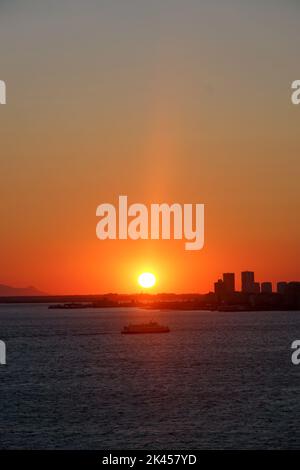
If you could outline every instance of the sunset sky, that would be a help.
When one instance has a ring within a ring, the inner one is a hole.
[[[1,182],[0,283],[21,286],[32,285],[48,293],[138,292],[137,277],[142,271],[153,271],[158,277],[154,292],[207,292],[223,271],[255,270],[257,281],[299,280],[300,250],[300,107],[291,105],[291,81],[300,78],[299,56],[300,36],[300,6],[298,1],[192,0],[52,0],[0,0],[0,78],[7,83],[7,106],[0,106],[0,128]],[[200,251],[184,251],[184,241],[101,241],[96,238],[96,209],[99,204],[107,202],[116,204],[120,194],[128,195],[130,203],[205,203],[205,248]]]

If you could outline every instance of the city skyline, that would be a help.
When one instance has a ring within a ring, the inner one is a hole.
[[[235,273],[231,272],[222,273],[223,278],[218,279],[214,284],[214,293],[221,292],[228,293],[241,292],[250,294],[265,293],[265,294],[272,293],[284,293],[285,288],[287,284],[294,283],[299,283],[300,281],[296,280],[291,280],[287,281],[279,280],[274,283],[271,281],[266,280],[260,281],[255,280],[255,271],[241,271],[240,274],[241,281],[240,282],[240,288],[239,290],[234,287],[236,286],[235,279]],[[276,290],[273,290],[273,283],[276,287]]]

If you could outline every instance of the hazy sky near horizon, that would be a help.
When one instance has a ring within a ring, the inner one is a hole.
[[[291,81],[300,78],[299,55],[300,37],[299,32],[300,6],[298,1],[194,0],[52,0],[0,1],[0,78],[7,83],[7,106],[0,106],[1,184],[0,282],[20,286],[30,284],[50,293],[87,293],[137,290],[136,275],[144,269],[152,269],[159,276],[158,291],[206,291],[223,271],[256,270],[258,280],[300,279],[300,225],[298,220],[300,205],[300,107],[291,105]],[[95,235],[97,205],[103,202],[116,203],[119,194],[128,194],[130,202],[153,203],[158,202],[205,203],[205,248],[198,252],[185,252],[183,241],[100,242]]]

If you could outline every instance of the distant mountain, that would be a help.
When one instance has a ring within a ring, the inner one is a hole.
[[[46,295],[45,293],[40,291],[34,287],[32,286],[21,288],[13,287],[1,284],[0,285],[0,297],[3,296],[39,296]]]

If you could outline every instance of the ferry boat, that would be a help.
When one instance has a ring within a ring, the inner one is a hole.
[[[123,334],[138,334],[157,333],[166,333],[170,332],[170,331],[169,327],[160,325],[158,323],[154,322],[148,322],[150,323],[140,324],[131,324],[127,326],[124,327],[121,332]]]

